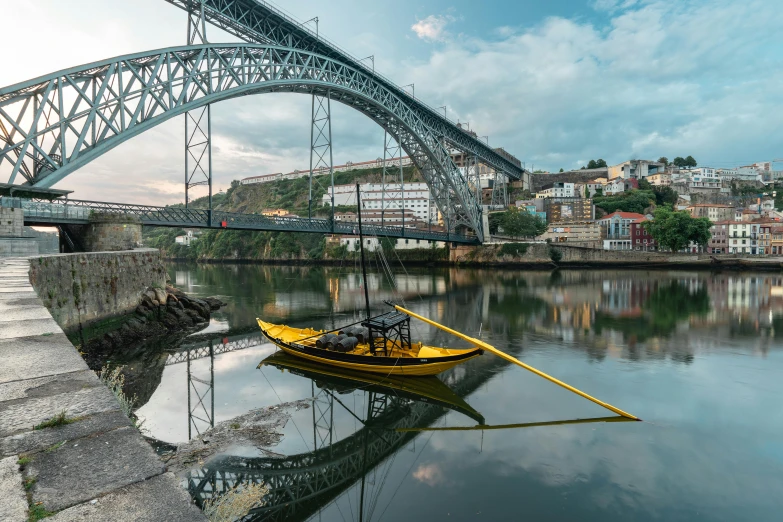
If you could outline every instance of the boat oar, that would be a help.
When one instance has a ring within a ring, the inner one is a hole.
[[[635,420],[642,420],[637,417],[585,393],[551,376],[524,363],[489,344],[456,331],[394,304],[394,308],[401,312],[449,333],[470,343],[477,347],[484,349],[506,360],[538,375],[550,381],[605,408],[624,417]]]
[[[481,424],[474,426],[439,427],[407,428],[396,428],[395,432],[413,432],[436,431],[482,431],[493,430],[514,429],[534,427],[540,427],[579,424],[596,423],[631,422],[635,419],[619,416],[621,417],[608,417],[570,420],[552,421],[525,423],[521,423],[498,425],[485,425]]]

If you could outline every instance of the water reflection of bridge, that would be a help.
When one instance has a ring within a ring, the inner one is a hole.
[[[431,426],[449,411],[442,403],[423,397],[414,398],[394,393],[385,394],[375,391],[364,391],[367,407],[367,412],[356,412],[347,407],[333,389],[313,385],[313,451],[283,458],[226,456],[209,462],[201,468],[192,470],[187,478],[190,494],[200,502],[219,496],[242,483],[266,484],[270,489],[265,505],[253,511],[253,520],[304,520],[332,501],[416,437],[416,432],[404,432],[397,429]],[[214,358],[218,355],[260,345],[267,341],[258,334],[239,334],[198,341],[183,345],[167,359],[167,365],[184,363],[188,365],[189,426],[199,433],[214,424]],[[483,301],[486,297],[482,289],[464,288],[456,292],[419,301],[414,307],[420,312],[448,324],[462,324],[465,331],[477,332],[482,322]],[[440,379],[459,397],[467,397],[509,363],[495,357],[485,356],[441,374]],[[344,408],[361,423],[360,429],[348,437],[335,441],[334,417],[335,408]],[[210,380],[192,375],[190,364],[193,360],[210,357]],[[431,343],[440,336],[439,331],[425,330],[426,339]]]

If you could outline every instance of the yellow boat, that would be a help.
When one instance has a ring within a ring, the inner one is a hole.
[[[269,323],[257,318],[258,324],[263,334],[288,354],[315,362],[346,369],[385,375],[406,376],[428,376],[435,375],[482,354],[484,350],[476,347],[465,349],[436,347],[410,342],[409,315],[394,311],[370,318],[360,324],[367,329],[366,339],[360,335],[344,347],[328,346],[321,342],[324,337],[335,332],[309,328],[303,329]]]
[[[388,376],[330,367],[298,357],[293,357],[281,351],[264,358],[258,366],[271,366],[313,380],[318,387],[330,390],[340,394],[359,389],[363,391],[379,393],[421,402],[436,404],[461,413],[477,421],[480,425],[484,425],[484,417],[436,377],[421,377],[413,380],[398,376]]]

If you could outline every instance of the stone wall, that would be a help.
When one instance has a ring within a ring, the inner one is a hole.
[[[0,237],[22,237],[23,231],[24,218],[22,209],[0,207]]]
[[[0,257],[25,257],[34,256],[39,254],[39,241],[34,238],[6,237],[0,237]]]
[[[68,333],[97,321],[119,316],[132,312],[141,301],[142,294],[148,287],[165,289],[166,271],[161,261],[159,250],[152,249],[139,249],[125,252],[103,252],[72,254],[62,254],[42,256],[30,260],[30,280],[37,293],[62,329]]]
[[[130,216],[107,213],[92,213],[89,220],[91,224],[85,225],[68,225],[64,227],[77,244],[78,248],[88,252],[102,252],[131,250],[142,246],[142,227],[140,219]]]
[[[531,177],[531,192],[539,192],[544,186],[552,184],[556,182],[575,183],[584,183],[593,179],[607,176],[607,168],[600,169],[590,169],[547,174],[533,174]]]

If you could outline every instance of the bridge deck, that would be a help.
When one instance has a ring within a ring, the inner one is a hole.
[[[0,207],[23,208],[25,224],[44,226],[68,224],[88,224],[92,213],[105,213],[123,215],[140,219],[143,225],[184,228],[200,228],[315,233],[345,235],[358,235],[358,227],[356,223],[333,221],[329,219],[315,219],[295,217],[279,217],[175,207],[164,207],[78,200],[45,201],[29,199],[2,197],[0,201]],[[433,241],[443,241],[466,244],[476,244],[480,241],[475,236],[443,232],[427,229],[395,227],[365,224],[362,232],[368,236],[415,239]]]

